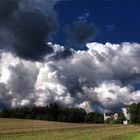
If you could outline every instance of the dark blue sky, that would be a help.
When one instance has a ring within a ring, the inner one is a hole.
[[[65,38],[64,34],[62,33],[65,26],[66,25],[73,24],[71,23],[79,19],[78,18],[78,17],[83,15],[86,13],[90,14],[89,15],[86,19],[88,23],[92,23],[96,26],[97,30],[97,34],[96,37],[94,37],[93,41],[104,43],[106,42],[117,43],[126,42],[124,41],[131,42],[140,42],[140,1],[126,1],[122,2],[121,0],[119,1],[108,0],[104,1],[84,0],[70,0],[68,1],[64,0],[59,2],[58,2],[55,8],[58,14],[59,19],[61,28],[60,27],[61,32],[57,37],[57,43],[61,43],[64,42]]]

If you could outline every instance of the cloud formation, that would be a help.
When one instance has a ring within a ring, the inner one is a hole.
[[[0,3],[0,22],[6,22],[4,21],[11,17],[14,11],[18,9],[18,4],[16,0],[8,1],[10,0],[1,0]]]
[[[68,38],[70,41],[71,42],[77,45],[83,45],[84,43],[90,39],[93,39],[95,36],[97,32],[97,31],[94,25],[90,23],[88,23],[83,19],[80,20],[75,22],[71,25],[68,25],[66,28],[66,32],[68,36]]]
[[[46,43],[50,39],[54,39],[53,36],[58,30],[59,32],[59,22],[58,18],[57,13],[54,9],[56,3],[60,1],[60,0],[20,0],[21,1],[15,0],[10,1],[8,0],[1,0],[0,3],[0,31],[1,29],[0,36],[0,49],[10,52],[11,52],[24,59],[29,60],[35,61],[39,61],[43,60],[44,56],[48,55],[53,54],[53,48]],[[90,16],[89,13],[84,13],[78,21],[74,22],[72,25],[68,25],[66,29],[68,40],[74,44],[78,45],[82,45],[88,40],[94,37],[96,33],[96,29],[94,25],[90,23],[88,23],[86,19]],[[66,48],[61,55],[59,52],[58,52],[54,59],[60,59],[72,55],[70,48]]]
[[[48,43],[48,46],[52,47],[54,51],[51,55],[46,55],[43,62],[31,61],[23,59],[9,52],[2,52],[0,62],[0,89],[1,93],[0,98],[0,107],[10,106],[14,107],[28,105],[39,105],[43,106],[48,104],[52,102],[56,102],[62,105],[72,107],[82,107],[89,111],[94,110],[95,105],[100,111],[106,111],[110,110],[119,109],[128,105],[135,102],[135,103],[140,102],[140,90],[135,90],[133,83],[139,80],[140,72],[140,64],[139,60],[140,54],[140,44],[134,43],[111,44],[111,43],[102,44],[93,42],[94,43],[87,43],[87,51],[76,51],[70,48],[71,56],[55,60],[54,56],[65,50],[64,47],[56,44]]]
[[[46,44],[46,42],[57,29],[58,28],[57,15],[53,8],[54,8],[54,6],[57,1],[55,0],[50,1],[50,0],[43,1],[43,0],[40,1],[36,0],[25,1],[23,0],[19,1],[15,0],[10,1],[8,0],[1,0],[0,3],[0,31],[1,29],[0,38],[0,48],[6,50],[6,51],[10,51],[22,58],[29,60],[42,60],[43,57],[47,54],[53,53],[53,49]]]

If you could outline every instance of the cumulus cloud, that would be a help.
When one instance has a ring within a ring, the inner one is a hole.
[[[2,52],[0,62],[0,107],[10,106],[14,107],[18,106],[31,105],[39,105],[44,106],[52,102],[56,102],[64,106],[71,107],[80,107],[84,108],[88,111],[91,111],[97,109],[101,111],[107,111],[121,108],[126,106],[132,103],[140,102],[140,90],[135,90],[133,83],[135,83],[135,81],[139,81],[140,71],[140,64],[139,59],[140,55],[140,44],[134,43],[111,44],[111,43],[102,44],[93,42],[94,43],[87,43],[87,50],[77,51],[70,49],[71,54],[70,57],[66,57],[56,60],[53,58],[59,54],[64,52],[65,48],[57,44],[48,43],[48,46],[52,47],[54,51],[51,55],[47,55],[44,57],[44,61],[40,62],[23,59],[17,56],[10,52]]]

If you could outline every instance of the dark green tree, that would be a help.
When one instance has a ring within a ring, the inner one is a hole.
[[[92,123],[103,123],[104,121],[103,115],[95,111],[96,112],[91,112],[86,115],[85,118],[85,122]]]
[[[128,108],[128,112],[130,113],[131,118],[131,122],[134,123],[140,123],[140,103],[136,104],[137,103],[135,103],[131,104]]]

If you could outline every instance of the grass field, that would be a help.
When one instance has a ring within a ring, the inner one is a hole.
[[[126,125],[128,126],[120,125],[110,125],[98,124],[100,125],[94,124],[80,124],[64,123],[54,122],[42,121],[30,120],[10,119],[0,119],[0,140],[140,140],[140,126],[136,125]]]

